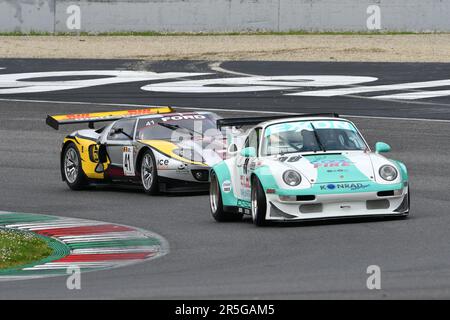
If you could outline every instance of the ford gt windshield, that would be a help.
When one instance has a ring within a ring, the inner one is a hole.
[[[186,137],[205,134],[213,134],[213,130],[216,130],[216,119],[210,115],[192,114],[193,115],[184,114],[183,115],[158,118],[141,119],[138,123],[136,133],[136,140],[178,140],[180,136]]]
[[[366,150],[368,147],[356,129],[350,122],[338,120],[319,120],[317,121],[297,121],[271,125],[266,128],[263,137],[261,154],[264,156],[301,152],[335,151],[354,150]]]

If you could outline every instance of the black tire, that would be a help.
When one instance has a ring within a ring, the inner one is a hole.
[[[156,195],[159,191],[158,179],[156,161],[152,151],[148,149],[144,151],[144,152],[141,158],[139,170],[141,179],[141,182],[145,192],[150,195]]]
[[[268,225],[266,218],[267,205],[265,193],[261,184],[257,177],[253,177],[251,185],[251,207],[253,223],[257,226],[264,226]]]
[[[87,178],[82,168],[81,162],[81,158],[78,150],[76,146],[73,142],[69,142],[63,150],[63,154],[61,164],[61,169],[65,180],[70,189],[75,190],[81,190],[85,189],[88,184]]]
[[[219,222],[229,222],[238,221],[242,220],[243,214],[235,212],[228,212],[224,210],[222,199],[222,194],[221,194],[219,182],[215,173],[212,170],[211,174],[210,193],[210,205],[211,213],[214,219]]]

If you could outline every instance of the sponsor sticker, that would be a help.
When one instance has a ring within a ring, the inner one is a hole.
[[[302,157],[298,155],[299,156],[293,156],[289,158],[288,162],[298,162]]]
[[[356,183],[336,183],[338,184],[333,184],[321,185],[320,188],[322,190],[347,190],[352,191],[359,190],[363,190],[369,187],[370,184]]]
[[[325,171],[328,173],[339,173],[348,172],[348,170],[342,169],[330,169]]]
[[[231,181],[227,180],[222,183],[222,188],[223,192],[228,193],[231,191]]]
[[[159,159],[158,162],[158,168],[160,169],[164,169],[168,168],[169,164],[169,160],[167,159]]]
[[[351,165],[352,163],[348,161],[344,160],[320,160],[311,162],[314,166],[314,168],[318,168],[323,167],[327,168],[336,167],[346,167]]]
[[[203,120],[207,118],[203,115],[197,114],[177,114],[179,115],[174,115],[160,118],[163,122],[170,121],[189,120]]]

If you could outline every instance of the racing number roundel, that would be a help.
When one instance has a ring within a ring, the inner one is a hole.
[[[127,176],[134,176],[135,174],[134,164],[133,157],[133,147],[124,147],[123,150],[123,167],[124,175]]]

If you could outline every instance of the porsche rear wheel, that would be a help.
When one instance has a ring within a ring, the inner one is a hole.
[[[67,184],[72,190],[80,190],[86,187],[87,183],[86,177],[82,169],[81,162],[81,158],[77,148],[74,143],[70,142],[65,148],[63,152],[63,160],[62,166],[64,177]]]
[[[264,226],[268,224],[266,218],[267,205],[266,198],[264,191],[260,182],[258,178],[254,177],[252,180],[251,189],[251,208],[253,223],[257,226]]]
[[[146,193],[150,195],[156,194],[159,190],[158,186],[158,182],[156,162],[153,153],[149,150],[145,150],[142,159],[140,169],[141,178],[142,184]]]
[[[212,215],[215,220],[219,222],[223,222],[238,221],[242,219],[243,215],[242,213],[238,213],[228,212],[224,210],[219,182],[215,173],[211,171],[210,195],[210,206]]]

